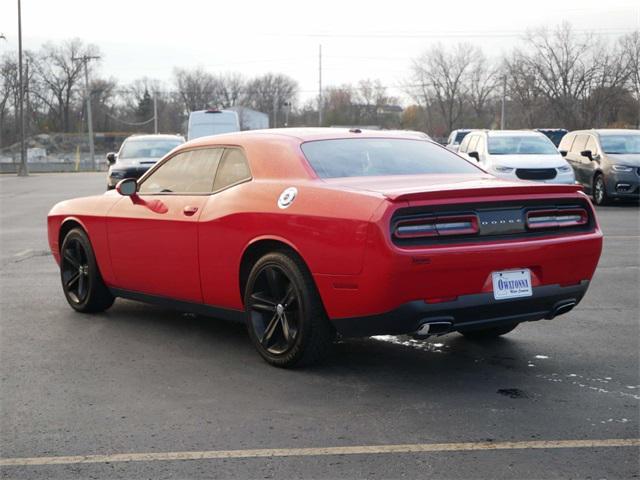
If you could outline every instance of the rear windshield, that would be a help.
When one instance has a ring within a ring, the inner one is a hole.
[[[181,139],[175,138],[177,139],[133,140],[126,140],[118,157],[119,159],[136,158],[160,158],[177,146],[183,143]]]
[[[454,144],[459,145],[468,133],[471,133],[468,131],[458,131],[456,135],[454,140]]]
[[[601,134],[600,141],[603,151],[609,154],[640,154],[640,133],[638,134],[623,134],[619,135],[609,134]]]
[[[546,155],[559,154],[553,143],[547,137],[541,136],[501,136],[489,136],[488,143],[488,153],[494,155],[518,155],[539,154]]]
[[[444,148],[430,142],[419,140],[362,138],[360,139],[340,139],[305,142],[301,147],[307,159],[318,176],[325,178],[430,174],[443,173],[449,174],[462,173],[478,173],[479,169],[460,157]]]

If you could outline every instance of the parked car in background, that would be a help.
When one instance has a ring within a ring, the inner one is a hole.
[[[475,339],[498,337],[512,331],[520,322],[551,319],[572,310],[584,296],[601,254],[602,234],[590,202],[578,185],[551,185],[498,179],[434,142],[417,139],[412,135],[340,129],[280,129],[205,137],[178,147],[138,180],[123,179],[113,193],[64,201],[54,206],[48,216],[48,242],[60,270],[62,289],[70,307],[80,312],[97,312],[109,308],[118,296],[245,323],[254,346],[267,362],[284,368],[313,362],[326,354],[337,332],[346,337],[392,334],[438,335],[456,331]]]
[[[112,189],[121,180],[125,178],[139,178],[143,174],[161,158],[177,146],[185,142],[184,137],[177,135],[173,135],[153,134],[155,135],[134,135],[127,137],[122,144],[118,153],[112,152],[108,153],[106,157],[109,165],[107,176],[107,189]]]
[[[538,181],[548,183],[575,184],[575,177],[572,168],[560,154],[549,138],[540,132],[523,130],[478,130],[472,132],[465,137],[460,146],[459,153],[476,162],[485,170],[497,176],[505,178]]]
[[[446,146],[451,151],[457,152],[461,143],[467,134],[473,130],[470,129],[456,129],[458,130],[453,130],[448,138]]]
[[[426,133],[421,131],[409,130],[382,130],[386,133],[396,133],[402,135],[406,135],[414,137],[418,139],[428,140],[432,140],[430,136]],[[374,133],[376,131],[371,131],[370,133]]]
[[[194,111],[190,112],[188,123],[187,140],[192,140],[200,137],[219,134],[237,132],[241,130],[239,117],[236,111],[229,110],[207,109],[208,110]]]
[[[539,128],[535,130],[540,132],[547,136],[553,143],[557,147],[559,146],[560,142],[564,136],[568,133],[568,129],[556,128]]]
[[[559,148],[560,152],[574,169],[577,181],[582,184],[586,192],[591,193],[596,204],[601,205],[608,203],[611,199],[640,199],[640,130],[608,129],[597,129],[571,132],[564,137]]]

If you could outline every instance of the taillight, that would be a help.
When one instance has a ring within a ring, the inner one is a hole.
[[[478,233],[479,229],[477,216],[473,215],[463,215],[459,216],[450,216],[428,217],[400,220],[396,224],[393,233],[396,238],[412,238],[459,235],[470,235]]]
[[[545,229],[578,226],[588,224],[588,215],[586,210],[582,209],[568,209],[566,210],[535,210],[527,212],[526,219],[526,224],[528,229]]]

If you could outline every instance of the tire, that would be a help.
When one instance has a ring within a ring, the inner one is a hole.
[[[593,200],[596,205],[606,205],[610,203],[610,199],[607,193],[606,189],[606,185],[603,174],[599,173],[594,177],[592,191]]]
[[[254,265],[249,275],[244,294],[247,328],[253,344],[265,361],[277,367],[288,368],[313,364],[322,360],[330,351],[335,336],[335,332],[327,317],[312,277],[303,261],[297,255],[284,251],[276,251],[263,256]]]
[[[62,288],[69,305],[76,311],[86,313],[99,312],[107,309],[114,303],[114,298],[102,280],[88,236],[81,228],[74,228],[68,232],[63,241],[60,251],[60,268]]]
[[[513,324],[500,327],[496,327],[476,330],[469,331],[465,331],[459,332],[467,338],[475,340],[480,340],[493,339],[506,334],[514,330],[519,324]]]

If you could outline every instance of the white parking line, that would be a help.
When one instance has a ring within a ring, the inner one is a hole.
[[[80,456],[60,456],[0,459],[0,466],[22,466],[124,462],[139,462],[185,460],[222,459],[256,458],[267,457],[293,457],[366,454],[419,453],[453,451],[475,451],[533,449],[594,448],[609,447],[640,447],[640,439],[601,439],[597,440],[550,440],[510,442],[478,442],[456,443],[381,445],[305,448],[291,448],[234,450],[191,451],[156,453],[130,453]]]

